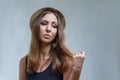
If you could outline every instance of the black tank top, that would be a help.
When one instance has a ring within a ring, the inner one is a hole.
[[[27,80],[63,80],[63,74],[57,71],[53,73],[52,70],[52,63],[42,72],[35,72],[31,74],[26,71],[26,76]],[[27,60],[27,58],[25,59]],[[26,62],[27,65],[27,61]]]

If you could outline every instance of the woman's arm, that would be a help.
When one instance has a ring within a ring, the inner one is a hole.
[[[85,56],[84,51],[82,51],[82,52],[76,55],[73,55],[73,63],[72,70],[70,78],[70,80],[79,80],[80,78],[81,73],[84,60]]]
[[[83,50],[80,54],[74,55],[73,56],[73,60],[68,62],[70,63],[68,64],[69,66],[64,74],[63,73],[64,79],[62,80],[79,80],[80,78],[81,73],[84,60],[85,56]]]
[[[24,57],[20,60],[19,65],[19,80],[28,80],[26,79],[25,68],[26,64],[25,63],[25,57]]]

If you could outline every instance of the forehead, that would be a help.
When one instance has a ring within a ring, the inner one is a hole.
[[[55,14],[51,13],[48,13],[44,15],[41,20],[45,20],[50,21],[58,22],[57,17],[56,18]]]

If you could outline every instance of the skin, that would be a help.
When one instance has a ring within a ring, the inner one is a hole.
[[[40,39],[42,42],[42,44],[51,44],[51,42],[55,39],[57,32],[58,22],[56,16],[52,13],[48,13],[50,14],[46,14],[41,20],[40,25],[40,32],[39,36],[40,34]]]
[[[40,24],[40,31],[39,29],[40,33],[39,35],[41,36],[39,36],[42,43],[41,44],[41,54],[43,55],[40,56],[41,58],[40,62],[41,60],[40,64],[41,62],[41,67],[40,65],[37,71],[38,72],[44,71],[48,66],[50,63],[51,62],[49,58],[50,58],[50,54],[49,53],[51,46],[51,42],[55,39],[57,32],[58,22],[56,16],[52,13],[48,13],[50,14],[47,14],[41,19]]]
[[[82,70],[82,68],[84,61],[85,55],[84,51],[81,51],[79,54],[73,55],[72,67],[72,71],[70,75],[71,75],[69,79],[70,80],[79,80],[80,79],[80,75]],[[66,78],[66,80],[67,80],[67,79]]]
[[[51,61],[49,59],[50,55],[49,54],[50,49],[51,47],[51,43],[55,38],[57,33],[57,29],[58,23],[56,16],[52,13],[48,13],[50,14],[46,14],[41,20],[40,25],[39,31],[40,29],[40,33],[39,35],[41,36],[39,36],[42,43],[41,52],[42,55],[40,56],[41,58],[40,66],[38,68],[36,72],[41,72],[45,70],[47,68]],[[63,80],[79,80],[82,68],[82,67],[84,60],[85,54],[84,56],[84,51],[80,52],[79,54],[75,55],[73,55],[73,61],[69,60],[67,60],[68,62],[69,67],[67,69],[63,74]],[[19,80],[27,80],[25,74],[25,57],[23,57],[22,59],[21,57],[19,68]],[[48,62],[47,64],[45,63]],[[49,63],[48,61],[49,60]]]

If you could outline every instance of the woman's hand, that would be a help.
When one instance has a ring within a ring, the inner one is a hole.
[[[77,71],[81,71],[82,69],[83,64],[85,56],[84,51],[82,51],[78,54],[73,55],[73,70]]]
[[[82,68],[84,61],[85,56],[84,51],[82,51],[78,54],[73,55],[73,60],[72,65],[73,63],[72,67],[72,71],[70,80],[79,80]]]

